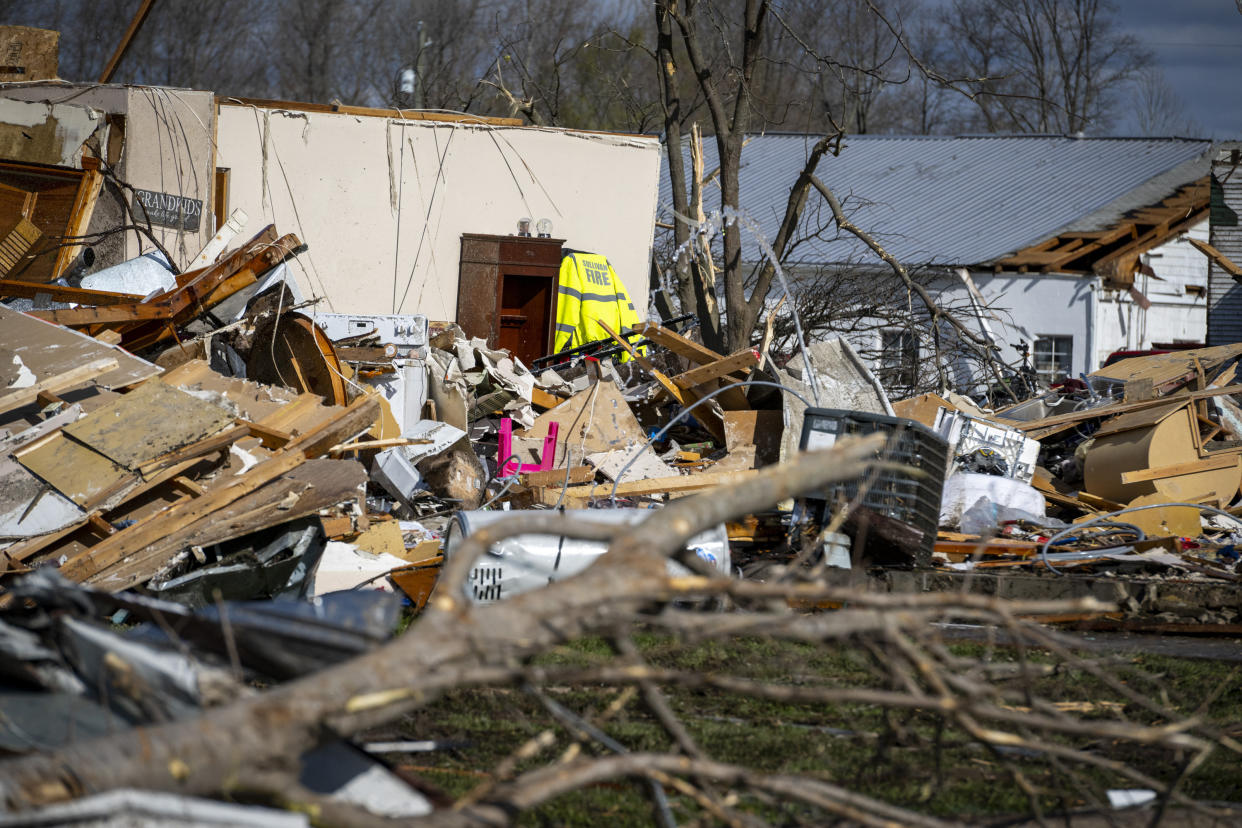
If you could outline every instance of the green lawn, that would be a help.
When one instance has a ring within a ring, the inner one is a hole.
[[[888,712],[862,704],[787,704],[716,691],[671,687],[665,691],[695,739],[712,758],[769,772],[811,775],[888,802],[935,815],[976,820],[1031,812],[1028,797],[1018,789],[1003,763],[1013,762],[1040,792],[1041,806],[1049,811],[1082,807],[1087,801],[1062,768],[1045,756],[1019,752],[998,756],[952,729],[939,729],[937,716],[920,712]],[[466,741],[467,748],[391,759],[412,764],[422,776],[456,798],[489,778],[487,773],[525,741],[552,727],[557,743],[537,760],[520,763],[519,772],[561,755],[575,741],[529,692],[506,687],[454,692],[402,721],[403,736]],[[680,645],[668,638],[647,634],[636,639],[646,659],[656,666],[740,676],[785,684],[816,683],[837,686],[884,686],[882,672],[861,648],[810,645],[753,638]],[[1242,742],[1242,686],[1232,664],[1146,655],[1115,656],[1111,670],[1131,687],[1183,714],[1193,714],[1215,693],[1201,715]],[[653,813],[642,782],[623,780],[563,796],[520,818],[525,825],[650,824]],[[1035,692],[1049,701],[1094,702],[1099,709],[1082,717],[1123,715],[1134,722],[1157,723],[1159,717],[1128,701],[1084,670],[1063,668],[1036,681]],[[1242,801],[1242,760],[1219,749],[1183,782],[1182,791],[1205,800]],[[638,696],[600,727],[631,751],[665,751],[672,742]],[[1156,747],[1094,743],[1094,752],[1128,762],[1157,779],[1175,778],[1183,758]],[[593,722],[621,690],[617,687],[551,685],[547,695]],[[545,654],[536,663],[547,668],[582,668],[605,664],[613,656],[607,643],[592,639]],[[736,807],[753,810],[777,824],[823,824],[824,816],[805,807],[742,795]],[[955,655],[998,662],[1014,660],[1014,650],[955,643],[948,648]],[[1140,787],[1103,771],[1074,767],[1094,790]],[[677,820],[684,823],[701,812],[692,799],[668,792]],[[1051,655],[1028,650],[1030,662],[1052,663]],[[596,744],[583,744],[585,752],[605,752]]]

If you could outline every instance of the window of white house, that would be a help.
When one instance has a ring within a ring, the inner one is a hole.
[[[917,384],[918,375],[919,347],[917,338],[911,330],[882,330],[880,340],[880,364],[879,379],[884,386],[891,390],[912,390]]]
[[[1073,349],[1073,336],[1041,336],[1036,339],[1034,345],[1034,369],[1048,384],[1059,382],[1072,375]]]

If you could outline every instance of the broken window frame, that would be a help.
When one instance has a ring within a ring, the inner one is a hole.
[[[878,377],[885,388],[895,392],[900,391],[912,392],[917,387],[919,376],[919,364],[921,344],[915,331],[908,328],[889,328],[879,331],[879,340]]]
[[[1073,375],[1074,339],[1072,335],[1057,334],[1037,335],[1032,345],[1032,361],[1035,372],[1049,385],[1061,382]],[[1051,345],[1050,349],[1040,350],[1047,343]]]

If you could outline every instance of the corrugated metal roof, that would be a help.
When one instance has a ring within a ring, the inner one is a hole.
[[[1208,174],[1210,141],[1175,138],[1080,138],[1056,136],[862,136],[847,137],[842,154],[821,159],[816,175],[835,192],[854,222],[871,233],[906,266],[987,264],[1061,232],[1102,229],[1112,225],[1129,210],[1158,202],[1182,185]],[[772,134],[752,136],[743,150],[740,177],[742,209],[758,222],[769,240],[774,238],[793,184],[818,136]],[[790,262],[842,262],[859,259],[863,250],[853,237],[837,239],[834,226],[821,238],[802,243],[789,255]],[[832,213],[813,190],[803,220],[804,233],[830,223]],[[666,168],[661,177],[661,207],[665,220],[671,220],[671,201]],[[717,167],[714,140],[704,139],[705,170]],[[718,204],[718,189],[705,191],[705,209],[710,213]],[[758,259],[757,247],[746,238],[746,259]]]

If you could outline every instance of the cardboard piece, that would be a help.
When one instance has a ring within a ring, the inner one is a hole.
[[[748,411],[726,411],[723,418],[725,427],[726,447],[731,455],[747,446],[753,446],[753,461],[760,467],[779,461],[780,446],[784,433],[783,413],[777,409],[764,411],[750,410]]]
[[[568,448],[576,458],[644,442],[645,436],[638,422],[621,393],[612,382],[600,381],[538,417],[532,426],[515,437],[542,438],[552,421],[559,424],[557,458],[564,458]]]

